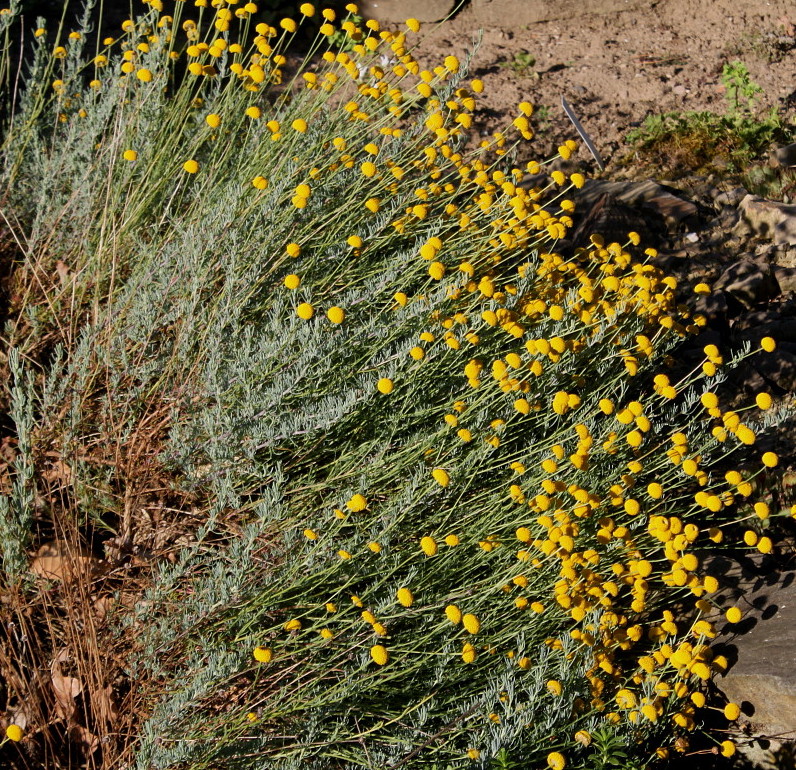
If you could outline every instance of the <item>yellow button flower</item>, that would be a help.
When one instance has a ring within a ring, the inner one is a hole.
[[[403,587],[398,589],[397,594],[397,600],[402,606],[407,607],[411,607],[414,602],[414,597],[410,589]]]
[[[331,323],[336,324],[340,324],[344,321],[345,317],[345,312],[342,308],[335,306],[329,308],[326,312],[327,317]]]
[[[259,662],[263,663],[267,663],[271,661],[272,657],[272,649],[258,646],[254,649],[253,653],[253,657]]]
[[[382,645],[378,644],[371,647],[370,652],[371,657],[376,664],[382,666],[388,662],[389,658],[389,654],[387,649]]]
[[[309,320],[313,317],[314,313],[314,309],[312,305],[306,302],[298,305],[296,312],[299,317],[304,320]]]

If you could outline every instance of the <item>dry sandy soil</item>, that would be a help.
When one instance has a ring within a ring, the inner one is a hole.
[[[725,111],[726,101],[721,78],[723,64],[741,59],[764,92],[760,108],[777,107],[796,124],[796,5],[785,0],[703,0],[658,0],[638,9],[603,15],[584,13],[576,18],[538,23],[519,28],[493,27],[483,29],[483,38],[470,67],[473,75],[482,78],[486,84],[479,124],[495,131],[519,101],[528,100],[537,105],[537,153],[543,153],[575,134],[560,105],[562,95],[570,102],[607,162],[616,161],[626,153],[625,134],[648,116],[667,111],[698,110]],[[419,57],[430,62],[449,52],[463,57],[471,48],[479,30],[474,10],[466,7],[451,20],[425,26]]]

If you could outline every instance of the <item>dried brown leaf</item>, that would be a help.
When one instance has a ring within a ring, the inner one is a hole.
[[[31,564],[30,570],[35,574],[46,579],[61,581],[67,581],[84,576],[90,576],[95,573],[99,564],[99,560],[87,551],[83,549],[77,548],[62,540],[53,540],[41,546]]]

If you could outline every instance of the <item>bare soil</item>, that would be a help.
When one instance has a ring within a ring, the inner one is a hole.
[[[786,0],[705,0],[698,4],[690,0],[660,0],[640,9],[602,15],[584,13],[580,17],[513,28],[508,18],[504,27],[485,28],[471,65],[472,76],[481,78],[486,85],[477,122],[485,134],[498,129],[516,115],[516,104],[528,100],[536,105],[537,140],[533,155],[545,154],[567,138],[578,138],[560,106],[562,96],[570,102],[612,171],[629,151],[623,137],[648,116],[669,111],[708,110],[723,114],[727,105],[720,77],[725,63],[740,60],[747,65],[753,81],[763,88],[759,109],[777,108],[796,125],[796,6]],[[425,35],[416,55],[431,64],[449,53],[465,58],[479,34],[473,9],[466,7],[451,20],[423,27]]]

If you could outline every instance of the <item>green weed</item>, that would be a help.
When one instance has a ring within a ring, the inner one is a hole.
[[[638,155],[650,159],[667,173],[685,173],[710,169],[722,163],[728,164],[730,173],[744,172],[774,144],[792,141],[793,131],[775,108],[761,115],[757,109],[761,88],[751,80],[747,67],[740,60],[724,65],[722,76],[728,109],[722,115],[706,111],[671,112],[647,117],[642,125],[627,134],[626,139]]]

